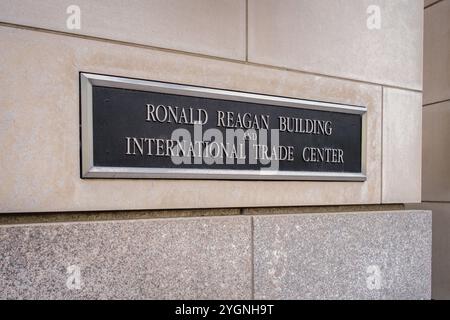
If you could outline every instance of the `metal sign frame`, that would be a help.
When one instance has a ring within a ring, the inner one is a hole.
[[[80,72],[81,142],[81,178],[130,178],[205,179],[261,180],[312,180],[345,181],[365,181],[366,177],[367,119],[367,107],[282,97],[251,93],[193,86],[104,75]],[[94,166],[93,151],[93,99],[92,90],[93,86],[97,86],[163,93],[199,97],[219,99],[234,101],[249,102],[274,106],[283,106],[324,111],[332,111],[342,113],[358,114],[362,116],[361,131],[361,173],[298,171],[242,170],[228,169],[200,169],[166,168],[116,167],[104,167]]]

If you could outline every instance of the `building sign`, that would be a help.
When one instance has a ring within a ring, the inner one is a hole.
[[[365,181],[365,107],[354,106],[208,88],[167,83],[80,73],[81,98],[82,164],[81,173],[83,178],[148,178],[219,179],[303,180],[340,180]]]

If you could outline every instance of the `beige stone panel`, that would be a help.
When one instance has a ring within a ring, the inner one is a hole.
[[[427,104],[450,99],[450,0],[444,0],[425,10],[424,27],[424,104]]]
[[[422,93],[390,88],[384,88],[383,93],[383,130],[382,201],[384,203],[416,203],[421,201],[421,154],[422,102]]]
[[[423,0],[400,1],[384,0],[286,0],[282,1],[272,0],[249,0],[248,53],[250,61],[305,71],[422,90],[422,60]],[[371,15],[366,12],[371,4],[380,7],[381,26],[379,30],[366,27]]]
[[[0,88],[0,144],[3,150],[0,160],[0,212],[121,210],[150,209],[316,205],[357,204],[381,203],[381,90],[380,86],[232,62],[122,45],[54,34],[6,27],[0,27]],[[367,182],[252,181],[184,180],[142,180],[80,179],[79,138],[79,71],[172,82],[243,91],[367,106]]]
[[[425,210],[432,210],[432,299],[445,300],[450,299],[450,216],[450,203],[440,202],[425,202],[417,205],[411,206],[411,208]]]
[[[38,0],[1,0],[0,5],[0,21],[10,23],[79,34],[140,44],[180,50],[234,59],[245,59],[246,51],[246,5],[245,0],[145,0]],[[71,15],[67,13],[68,6],[76,4],[81,10],[81,29],[69,29],[67,22]]]
[[[450,201],[450,138],[450,101],[423,107],[423,155],[422,197],[423,201]]]

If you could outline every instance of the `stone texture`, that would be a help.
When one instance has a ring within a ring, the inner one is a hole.
[[[448,137],[450,136],[450,101],[446,102],[427,106],[423,108],[423,144],[422,195],[423,201],[450,201],[450,168],[449,164],[450,154],[450,141]]]
[[[440,0],[424,0],[424,7],[427,7],[437,2],[442,1]]]
[[[251,297],[251,217],[221,217],[219,218],[196,218],[162,219],[127,221],[0,226],[0,299],[226,299],[247,299]],[[67,272],[67,268],[74,265],[80,268],[81,289],[69,289],[67,283],[74,285]]]
[[[425,202],[418,205],[410,205],[411,209],[431,210],[433,215],[432,232],[432,299],[446,300],[450,299],[450,231],[450,203],[437,203]]]
[[[274,206],[370,204],[381,203],[381,91],[380,86],[240,63],[79,38],[2,26],[0,30],[0,86],[2,90],[0,97],[0,142],[5,151],[0,158],[0,212],[34,212],[124,210]],[[243,91],[368,106],[367,143],[367,182],[242,181],[142,180],[80,180],[78,77],[80,71],[204,86]]]
[[[285,214],[324,213],[339,213],[343,212],[372,211],[385,211],[404,210],[404,204],[376,204],[374,205],[356,205],[334,206],[309,206],[287,207],[265,207],[261,208],[257,207],[253,208],[246,208],[242,209],[242,214],[247,215],[281,215]],[[0,215],[0,225],[2,220]],[[4,216],[6,219],[7,215]]]
[[[1,0],[0,5],[0,21],[10,23],[109,39],[205,54],[234,59],[245,59],[246,53],[246,7],[245,0],[217,0],[213,1],[205,0],[134,0],[130,1],[118,0],[76,0],[42,0],[38,1],[30,0]],[[66,13],[68,7],[75,4],[81,9],[81,28],[72,30],[67,27],[67,21],[70,15]]]
[[[0,225],[11,224],[49,223],[60,222],[75,222],[88,221],[92,222],[97,221],[126,220],[165,218],[196,217],[241,215],[241,209],[237,208],[218,208],[214,209],[193,209],[163,210],[136,210],[124,211],[120,210],[110,211],[84,212],[61,212],[19,213],[6,213],[0,214]],[[343,205],[343,208],[348,207]]]
[[[382,198],[382,203],[416,203],[421,201],[421,173],[422,147],[421,143],[422,139],[422,93],[390,88],[384,88],[383,95],[383,133]]]
[[[398,86],[411,89],[422,90],[423,18],[423,0],[403,1],[381,0],[312,0],[249,0],[248,55],[250,61],[311,72]],[[371,4],[380,7],[381,29],[370,29],[366,26],[370,15],[366,12]]]
[[[399,211],[391,212],[341,214],[327,214],[271,216],[254,216],[254,263],[255,299],[430,299],[431,291],[431,213],[427,211]],[[367,285],[372,279],[374,270],[380,270],[380,288]]]
[[[450,8],[450,0],[444,0],[426,9],[424,17],[424,104],[427,104],[450,99]]]
[[[0,299],[251,299],[404,299],[430,299],[431,217],[429,211],[401,211],[278,215],[129,220],[102,222],[75,222],[0,226]],[[367,283],[369,266],[378,266],[381,273],[381,289],[369,291]],[[80,269],[80,289],[69,289],[73,274],[66,270],[72,265]]]

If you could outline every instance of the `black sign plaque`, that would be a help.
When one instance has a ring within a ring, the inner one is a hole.
[[[364,107],[199,87],[84,73],[80,73],[81,130],[81,174],[83,178],[157,178],[180,179],[227,179],[365,181],[365,136],[366,108]]]

